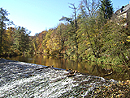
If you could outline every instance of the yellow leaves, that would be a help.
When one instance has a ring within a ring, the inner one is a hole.
[[[84,33],[81,35],[84,36]]]
[[[130,85],[130,80],[127,80],[126,83]]]
[[[128,38],[126,41],[130,42],[130,36],[126,37]]]
[[[130,39],[130,36],[126,37]]]
[[[90,43],[91,42],[87,42],[86,45],[89,45]]]
[[[51,40],[47,40],[46,45],[48,49],[52,47],[52,43]]]
[[[49,40],[47,40],[46,45],[48,49],[53,50],[57,50],[61,49],[61,46],[59,41],[55,38]]]

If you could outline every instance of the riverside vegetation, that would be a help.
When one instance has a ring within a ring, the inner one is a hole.
[[[130,64],[130,29],[129,25],[127,26],[123,26],[122,24],[130,21],[129,20],[123,18],[119,18],[114,14],[112,5],[110,0],[91,0],[93,1],[86,0],[82,0],[78,7],[76,7],[73,3],[69,6],[73,12],[72,17],[63,17],[59,20],[64,22],[59,24],[58,26],[41,32],[42,33],[38,33],[34,36],[29,36],[30,33],[26,28],[18,26],[18,27],[6,27],[9,25],[14,23],[8,19],[8,13],[5,9],[1,8],[0,11],[0,55],[3,56],[13,56],[25,54],[42,54],[57,57],[62,57],[72,59],[70,60],[87,61],[94,62],[94,65],[100,65],[107,70],[110,69],[116,68],[115,70],[120,72],[129,70],[128,68]]]

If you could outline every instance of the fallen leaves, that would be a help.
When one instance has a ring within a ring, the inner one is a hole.
[[[130,80],[126,80],[128,81],[119,81],[116,83],[111,82],[111,84],[109,85],[105,85],[98,87],[94,89],[93,93],[93,97],[100,98],[100,97],[111,98],[127,98],[125,97],[129,98],[130,96]],[[89,95],[91,95],[92,94],[90,91]]]

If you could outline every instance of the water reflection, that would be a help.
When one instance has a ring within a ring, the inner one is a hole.
[[[108,69],[107,71],[94,63],[90,62],[92,63],[88,62],[76,62],[69,60],[61,58],[59,59],[60,58],[55,58],[49,57],[42,55],[38,55],[34,56],[20,56],[9,58],[5,58],[7,59],[19,61],[24,62],[38,64],[48,66],[54,65],[55,68],[70,69],[76,70],[82,73],[87,73],[93,75],[99,76],[111,79],[120,80],[125,80],[130,79],[130,71],[127,72],[127,75],[126,73],[122,73],[112,72],[112,74],[107,76],[106,74],[111,72],[112,71],[108,72],[107,73]]]

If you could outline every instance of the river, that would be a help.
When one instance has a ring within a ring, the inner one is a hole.
[[[129,94],[129,85],[130,84],[126,85],[127,83],[114,80],[115,79],[123,79],[124,76],[126,80],[126,78],[124,74],[122,77],[121,73],[119,76],[117,73],[110,74],[109,78],[115,78],[113,79],[106,79],[109,77],[98,77],[104,74],[100,67],[87,63],[88,62],[80,63],[68,60],[41,56],[39,55],[40,56],[22,57],[22,56],[3,59],[0,59],[0,98],[97,98],[104,98],[110,96],[115,98],[120,95],[121,92],[124,93],[126,92],[128,96]],[[68,69],[68,68],[79,71],[82,73],[77,72],[73,73],[75,74],[69,74],[71,73],[70,69],[68,72],[64,69]],[[46,67],[50,65],[54,65],[54,67]],[[5,60],[7,59],[12,59],[10,60]],[[11,61],[13,60],[18,60],[16,61]],[[17,61],[21,61],[22,62],[17,62]],[[87,73],[85,74],[81,74],[83,73]]]
[[[14,57],[8,58],[10,57],[6,58],[6,59],[19,61],[29,63],[37,64],[41,65],[50,66],[54,65],[55,68],[70,69],[76,70],[80,72],[81,73],[89,74],[91,75],[103,77],[108,79],[121,80],[125,80],[130,79],[130,71],[125,72],[121,73],[117,72],[114,72],[110,75],[104,75],[108,73],[107,72],[99,66],[96,66],[92,61],[91,63],[86,61],[87,62],[77,62],[70,60],[69,60],[62,58],[54,58],[41,55],[36,55],[34,56],[20,56]]]
[[[47,67],[42,65],[32,64],[28,63],[11,61],[11,60],[0,59],[0,98],[89,98],[94,97],[94,95],[98,96],[96,95],[98,94],[90,94],[96,92],[96,89],[103,86],[103,87],[107,87],[118,82],[112,79],[111,80],[107,80],[101,77],[88,75],[84,75],[80,73],[75,73],[75,75],[70,77],[68,71],[59,69],[51,68],[47,68]],[[101,89],[100,92],[102,91]]]

